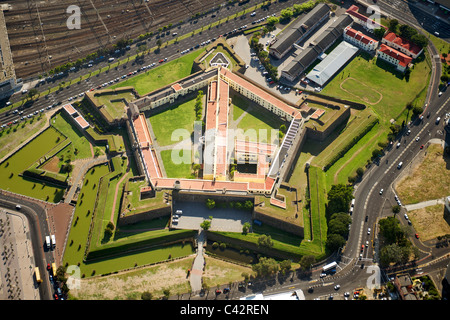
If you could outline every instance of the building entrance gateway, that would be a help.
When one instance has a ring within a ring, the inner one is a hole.
[[[210,66],[221,66],[227,68],[230,64],[230,63],[226,57],[222,52],[219,52],[214,55],[214,56],[210,61]]]

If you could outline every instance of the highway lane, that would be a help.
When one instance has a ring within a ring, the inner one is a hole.
[[[396,203],[393,192],[392,184],[402,171],[406,169],[418,152],[426,152],[426,148],[420,149],[420,145],[425,145],[429,139],[438,136],[437,130],[443,130],[444,125],[442,120],[439,124],[434,123],[438,115],[442,117],[446,112],[450,112],[450,93],[447,92],[440,97],[441,100],[434,101],[429,107],[430,112],[433,116],[429,118],[425,117],[423,121],[415,121],[408,129],[412,131],[408,136],[404,132],[400,135],[401,145],[398,149],[394,144],[380,160],[378,165],[374,164],[365,174],[362,181],[357,187],[355,193],[355,209],[352,217],[353,221],[348,243],[344,255],[354,257],[360,254],[358,251],[361,245],[368,241],[372,244],[375,225],[377,221],[382,215],[383,207],[390,207]],[[372,251],[367,251],[362,258],[372,257]],[[397,167],[399,162],[403,162],[403,166],[399,170]],[[372,228],[372,233],[367,235],[367,228]],[[381,189],[384,189],[383,195],[379,194]],[[418,136],[419,141],[415,141]]]
[[[30,237],[32,246],[35,265],[39,267],[43,281],[40,285],[39,289],[41,300],[48,300],[52,299],[52,288],[49,280],[47,268],[47,263],[53,263],[54,259],[52,251],[46,250],[45,248],[45,235],[49,235],[49,227],[47,221],[46,211],[39,205],[31,201],[29,201],[24,198],[13,198],[4,193],[0,193],[0,207],[13,211],[19,212],[24,215],[28,219],[30,231]],[[20,210],[15,209],[17,204],[21,206]]]

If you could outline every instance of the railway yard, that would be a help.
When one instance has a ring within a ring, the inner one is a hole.
[[[134,39],[141,34],[152,32],[171,24],[175,25],[180,22],[180,17],[188,19],[199,13],[205,13],[220,5],[220,1],[195,0],[154,0],[150,1],[138,0],[79,0],[75,2],[67,0],[53,0],[43,1],[21,0],[9,1],[1,0],[0,4],[10,4],[10,9],[4,12],[17,78],[27,78],[47,72],[53,68],[76,60],[100,49],[110,49],[114,43],[121,39]],[[66,24],[72,13],[66,13],[67,8],[72,5],[80,7],[80,29],[69,29]]]

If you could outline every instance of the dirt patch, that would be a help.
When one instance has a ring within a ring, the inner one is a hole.
[[[42,169],[48,171],[58,173],[60,169],[59,168],[58,163],[59,165],[59,158],[55,156],[48,160],[42,167]]]
[[[75,290],[73,288],[70,292],[71,295],[79,299],[90,300],[109,300],[116,299],[120,300],[129,299],[141,299],[141,294],[146,291],[152,293],[154,298],[163,296],[163,290],[168,289],[171,295],[188,292],[190,287],[189,280],[187,277],[187,269],[192,266],[193,257],[190,257],[172,262],[120,273],[114,275],[81,280],[80,288]]]
[[[439,236],[442,236],[446,234],[450,234],[450,228],[449,221],[445,219],[445,208],[443,204],[439,204],[437,205],[431,206],[411,211],[408,212],[408,215],[415,229],[418,233],[422,241],[430,240],[431,239],[435,239]]]
[[[429,147],[421,151],[421,152],[414,161],[410,169],[405,168],[403,175],[395,184],[394,188],[404,204],[412,204],[424,201],[442,198],[450,194],[450,172],[449,168],[450,161],[450,157],[444,154],[443,147],[439,144],[431,144]]]

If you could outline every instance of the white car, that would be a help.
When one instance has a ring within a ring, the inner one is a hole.
[[[340,289],[340,285],[338,284],[336,285],[335,285],[334,289],[336,290]]]
[[[368,228],[367,234],[370,235],[371,229],[372,228]]]
[[[379,194],[382,195],[384,190],[383,188],[381,189]]]

